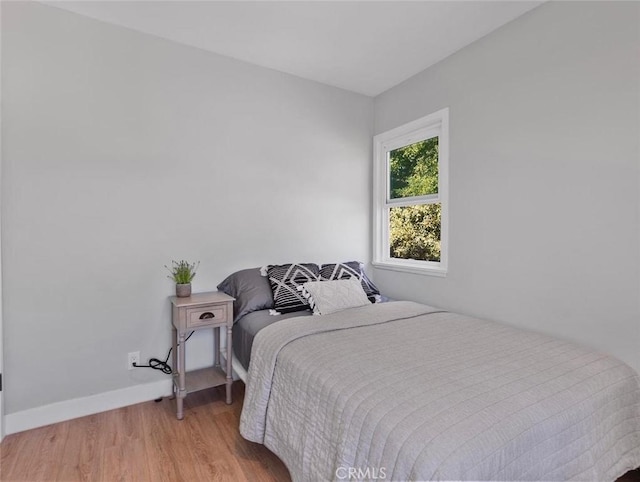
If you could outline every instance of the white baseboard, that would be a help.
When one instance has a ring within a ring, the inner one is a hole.
[[[5,435],[19,432],[80,417],[152,400],[172,394],[172,379],[143,384],[86,397],[68,400],[5,415]]]

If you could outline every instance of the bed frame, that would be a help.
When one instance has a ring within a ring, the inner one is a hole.
[[[232,371],[233,379],[235,380],[239,379],[246,383],[247,376],[247,372],[235,355],[232,349]],[[226,367],[226,350],[221,350],[221,358],[225,361],[221,365]]]

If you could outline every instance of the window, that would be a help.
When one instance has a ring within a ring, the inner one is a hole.
[[[448,209],[448,108],[374,137],[374,255],[373,264],[377,267],[445,276],[447,269]]]

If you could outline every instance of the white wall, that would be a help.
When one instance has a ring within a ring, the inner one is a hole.
[[[636,2],[548,2],[375,99],[375,133],[380,133],[449,105],[450,109],[450,168],[451,172],[450,269],[446,279],[377,270],[374,277],[379,287],[392,296],[406,297],[458,311],[498,320],[571,339],[615,355],[640,370],[640,60],[640,5]]]
[[[143,359],[165,356],[170,345],[170,312],[167,298],[174,290],[163,267],[173,259],[201,260],[193,291],[212,290],[231,271],[272,262],[341,260],[370,257],[370,172],[373,100],[365,97],[106,24],[41,4],[3,2],[2,35],[3,158],[2,201],[6,408],[7,414],[166,378],[158,372],[126,369],[126,353],[141,349]],[[190,339],[188,364],[192,367],[211,361],[210,334]]]

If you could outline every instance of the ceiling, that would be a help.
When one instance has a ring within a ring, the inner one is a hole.
[[[86,16],[308,79],[367,95],[374,96],[405,80],[542,3],[537,1],[379,1],[151,1],[50,1],[46,3]]]

